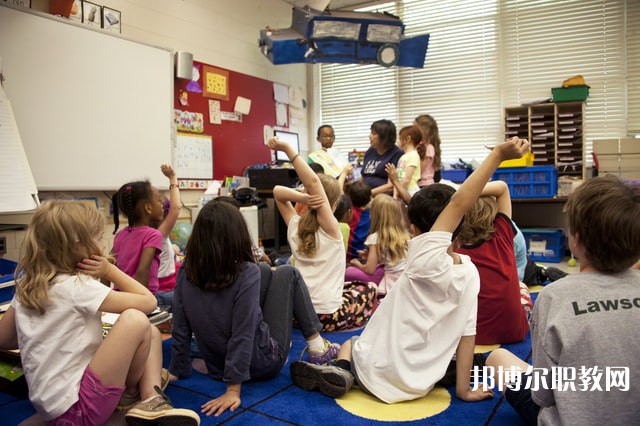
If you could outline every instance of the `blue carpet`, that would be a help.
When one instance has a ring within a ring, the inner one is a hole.
[[[232,413],[228,411],[219,417],[202,417],[202,425],[222,424],[233,425],[282,425],[286,424],[307,425],[347,424],[354,425],[379,425],[410,424],[446,426],[451,425],[518,425],[522,423],[510,406],[498,394],[492,399],[474,403],[467,403],[455,398],[455,387],[447,389],[451,397],[450,405],[443,411],[430,417],[412,421],[374,421],[351,413],[342,408],[336,401],[317,392],[306,392],[292,385],[289,370],[290,362],[299,358],[306,344],[299,330],[294,330],[292,346],[288,362],[277,377],[269,381],[246,383],[242,385],[242,406]],[[223,384],[194,371],[190,377],[169,385],[166,392],[176,407],[189,408],[198,412],[203,403],[223,393],[227,387]],[[8,425],[15,425],[35,414],[24,390],[2,389],[0,393],[0,423]],[[502,346],[528,362],[531,347],[530,336],[524,342]],[[347,332],[325,333],[325,337],[334,342],[342,343],[352,336],[360,334],[361,330]],[[168,366],[170,355],[170,340],[163,342],[164,364]],[[531,294],[534,300],[536,294]]]

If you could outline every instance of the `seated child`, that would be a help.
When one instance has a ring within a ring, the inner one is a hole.
[[[405,225],[400,207],[396,200],[386,194],[378,194],[371,203],[371,232],[365,242],[367,249],[367,261],[363,263],[358,259],[351,259],[351,266],[347,267],[345,277],[346,281],[370,281],[378,283],[378,296],[384,295],[388,293],[404,270],[406,265],[407,243],[410,237]],[[383,266],[384,274],[381,279],[375,275],[379,265]]]
[[[291,344],[292,324],[295,319],[307,341],[310,361],[316,363],[331,362],[337,354],[339,346],[323,339],[319,333],[321,326],[304,282],[296,269],[290,266],[282,266],[274,270],[264,263],[255,264],[251,239],[244,217],[233,203],[219,197],[206,204],[198,216],[188,243],[184,265],[179,272],[173,303],[173,322],[170,372],[173,379],[191,374],[191,336],[195,336],[204,365],[198,364],[202,372],[227,383],[227,392],[203,404],[203,411],[208,416],[214,414],[218,416],[228,409],[233,411],[241,404],[240,391],[242,383],[251,380],[265,380],[277,376],[286,361]]]
[[[178,268],[180,263],[177,258],[177,254],[169,236],[179,216],[181,205],[181,200],[178,182],[175,172],[172,166],[168,164],[163,164],[160,169],[164,175],[170,179],[169,190],[170,195],[164,206],[164,218],[157,228],[162,233],[162,250],[160,254],[160,259],[158,275],[159,283],[159,291],[164,292],[171,291],[175,286]]]
[[[367,183],[361,179],[348,184],[346,188],[346,193],[352,201],[352,218],[349,224],[350,228],[350,234],[346,260],[349,261],[354,258],[359,258],[359,252],[365,250],[365,246],[364,241],[369,234],[370,226],[370,216],[369,205],[372,198],[371,189]]]
[[[342,194],[335,209],[334,214],[339,223],[340,231],[342,235],[345,247],[345,252],[348,248],[348,245],[350,233],[350,229],[349,224],[351,220],[352,216],[352,204],[350,198],[346,194]]]
[[[511,220],[511,201],[508,185],[503,181],[499,180],[488,183],[482,191],[482,195],[468,211],[457,239],[461,246],[454,251],[469,256],[480,274],[480,292],[478,298],[478,307],[476,343],[487,345],[501,343],[510,343],[522,341],[529,331],[526,308],[521,302],[521,290],[527,292],[524,296],[530,310],[531,306],[526,285],[519,282],[514,249],[515,228]]]
[[[409,216],[415,237],[410,241],[405,271],[369,321],[361,335],[344,343],[338,356],[337,366],[317,366],[300,360],[291,364],[291,376],[294,384],[306,390],[318,389],[328,397],[340,397],[351,388],[355,381],[363,390],[388,403],[417,399],[427,395],[444,374],[455,352],[457,360],[456,397],[466,401],[475,401],[491,397],[493,392],[470,388],[470,376],[473,360],[477,299],[480,284],[477,270],[468,257],[453,252],[453,241],[458,227],[465,213],[479,196],[485,184],[502,160],[521,157],[528,149],[528,141],[513,138],[495,147],[484,161],[456,192],[447,185],[435,184],[427,186],[414,195],[409,206]]]
[[[512,368],[538,375],[538,383],[547,383],[535,389],[525,386],[526,376],[512,376],[511,381],[520,380],[520,388],[504,389],[506,398],[527,424],[636,424],[640,411],[638,405],[630,402],[629,396],[638,394],[640,387],[637,377],[640,366],[640,343],[636,328],[640,320],[639,298],[640,272],[631,268],[640,258],[640,186],[611,175],[589,179],[572,192],[565,206],[569,227],[569,247],[580,263],[580,273],[572,274],[546,286],[538,295],[531,320],[532,367],[503,348],[492,352],[486,363],[497,372],[500,366],[505,372]],[[563,373],[563,388],[551,388],[553,377]]]

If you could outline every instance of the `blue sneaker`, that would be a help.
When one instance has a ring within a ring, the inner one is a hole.
[[[309,349],[308,354],[308,361],[313,364],[320,365],[327,364],[331,364],[337,358],[340,347],[340,345],[336,343],[332,343],[327,340],[323,338],[324,346],[324,351],[315,351]]]

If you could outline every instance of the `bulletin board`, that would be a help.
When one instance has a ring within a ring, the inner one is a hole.
[[[202,126],[198,120],[195,126],[191,120],[192,130],[182,134],[201,135],[210,135],[213,141],[211,157],[212,161],[213,179],[221,180],[229,176],[240,176],[247,167],[254,164],[271,163],[271,152],[264,144],[263,125],[276,126],[276,117],[273,82],[222,68],[214,65],[193,61],[195,72],[193,81],[176,78],[174,82],[174,108],[184,113],[192,113],[192,117],[202,113]],[[251,100],[249,114],[234,114],[237,97]],[[219,117],[215,120],[220,124],[212,124],[210,118],[210,99],[219,103]],[[205,86],[204,69],[214,69],[218,78],[214,79],[216,85]],[[179,179],[191,178],[177,172]],[[176,120],[180,114],[175,114]],[[199,162],[205,161],[202,157]]]
[[[208,135],[203,135],[178,133],[176,142],[174,167],[175,166],[176,175],[184,179],[213,179],[213,160],[212,137]]]

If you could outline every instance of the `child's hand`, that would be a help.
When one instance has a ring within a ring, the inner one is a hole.
[[[471,402],[480,401],[486,399],[491,398],[495,395],[491,389],[483,390],[481,386],[477,390],[472,390],[469,386],[467,388],[461,391],[456,390],[456,396],[460,399],[464,401]]]
[[[357,252],[360,262],[365,263],[367,262],[368,256],[368,249],[363,249],[365,250],[358,250]]]
[[[516,159],[521,158],[525,153],[529,151],[529,142],[525,139],[521,139],[517,137],[512,137],[506,141],[495,146],[492,150],[498,151],[503,161],[505,160]]]
[[[284,151],[284,150],[288,145],[288,143],[281,141],[276,137],[273,137],[268,140],[267,144],[269,148],[275,151]]]
[[[201,406],[202,410],[200,411],[208,416],[213,414],[217,417],[223,413],[228,409],[233,412],[240,406],[241,402],[239,393],[232,391],[227,390],[224,394],[217,398],[211,400],[207,402]]]
[[[161,166],[161,170],[163,174],[164,175],[168,178],[170,179],[176,176],[175,171],[171,165],[167,163],[163,163]]]
[[[320,208],[323,204],[324,203],[324,199],[323,195],[317,194],[315,195],[308,195],[307,203],[311,209],[316,209]]]
[[[342,171],[342,173],[346,176],[350,175],[353,173],[354,167],[352,164],[348,164],[346,165],[345,165]]]
[[[113,266],[104,256],[94,255],[90,258],[86,258],[81,261],[77,263],[77,269],[78,271],[86,274],[98,279],[106,278],[110,268]]]
[[[385,169],[388,175],[389,180],[392,182],[396,182],[398,181],[398,177],[397,170],[393,163],[388,163],[385,165]]]

